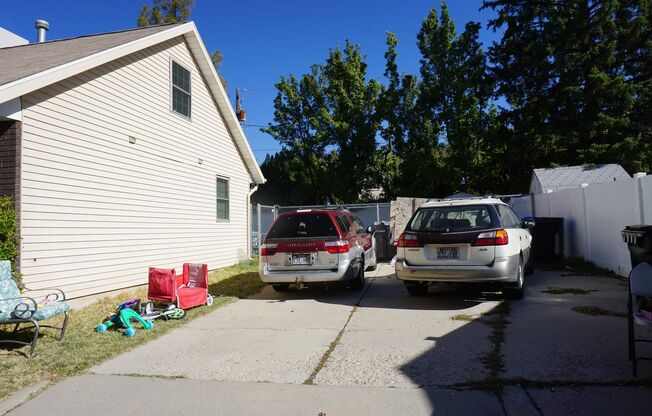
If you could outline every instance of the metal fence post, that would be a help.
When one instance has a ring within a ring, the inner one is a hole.
[[[261,238],[261,205],[259,202],[257,205],[257,230],[258,246],[258,250],[260,250],[260,247],[262,243]]]

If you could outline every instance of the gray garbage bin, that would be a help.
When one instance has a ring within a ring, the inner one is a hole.
[[[374,236],[376,248],[376,256],[378,261],[383,261],[387,260],[388,252],[388,226],[384,223],[381,222],[374,225],[375,231]]]
[[[644,225],[628,225],[621,231],[621,235],[624,242],[627,243],[630,254],[632,269],[642,262],[652,263],[652,225]]]
[[[532,231],[533,236],[532,247],[533,257],[535,261],[544,263],[552,261],[562,256],[564,252],[563,247],[563,232],[564,218],[556,217],[535,217],[535,225]]]

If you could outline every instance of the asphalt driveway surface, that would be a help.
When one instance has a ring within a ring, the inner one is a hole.
[[[625,305],[627,289],[623,282],[614,278],[565,275],[559,272],[539,271],[528,279],[525,300],[506,302],[490,287],[448,285],[434,288],[423,298],[409,296],[388,265],[381,265],[376,272],[368,272],[369,282],[362,292],[338,288],[315,288],[278,294],[268,287],[256,296],[214,311],[156,340],[95,367],[85,375],[69,378],[14,409],[10,414],[135,414],[314,415],[427,415],[431,414],[516,415],[640,414],[652,408],[652,363],[641,363],[639,379],[633,379],[627,359]],[[589,290],[584,294],[569,293],[578,288]]]

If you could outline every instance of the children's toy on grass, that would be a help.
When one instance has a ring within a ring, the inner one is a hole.
[[[153,328],[153,322],[144,319],[135,309],[140,309],[140,298],[133,298],[119,304],[114,315],[111,315],[107,320],[96,327],[97,332],[102,333],[113,326],[125,328],[125,335],[129,337],[134,336],[136,332],[131,323],[132,320],[141,324],[143,328],[148,330]]]

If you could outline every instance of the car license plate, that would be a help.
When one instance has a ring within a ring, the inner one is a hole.
[[[308,253],[301,253],[299,254],[292,254],[292,256],[291,261],[292,265],[308,265],[312,264],[311,255]]]
[[[459,259],[459,249],[456,247],[444,247],[442,248],[437,248],[437,258],[440,259]]]

